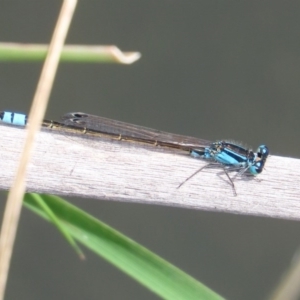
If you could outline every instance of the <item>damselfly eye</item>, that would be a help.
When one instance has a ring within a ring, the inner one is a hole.
[[[267,146],[265,145],[260,145],[257,150],[257,152],[262,159],[266,160],[269,154],[269,150]]]

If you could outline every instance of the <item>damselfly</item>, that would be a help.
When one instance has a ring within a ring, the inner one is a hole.
[[[256,152],[253,151],[233,142],[224,140],[213,142],[201,139],[174,134],[114,120],[79,112],[68,113],[63,116],[61,122],[46,120],[43,121],[42,126],[55,129],[70,130],[80,133],[86,133],[96,135],[100,137],[108,137],[122,141],[126,141],[149,144],[156,146],[165,147],[182,150],[188,152],[192,157],[206,160],[210,163],[198,170],[181,183],[178,188],[182,186],[185,182],[205,168],[213,166],[221,167],[228,178],[233,188],[236,196],[235,187],[233,181],[236,176],[245,175],[255,176],[262,172],[269,153],[268,147],[264,145],[260,145]],[[25,126],[27,122],[27,116],[23,114],[4,111],[0,113],[0,118],[3,122],[11,124]],[[232,179],[227,172],[236,171],[237,175]]]

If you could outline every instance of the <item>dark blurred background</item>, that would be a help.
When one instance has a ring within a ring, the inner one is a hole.
[[[131,66],[117,65],[60,64],[46,118],[57,119],[65,112],[82,111],[176,133],[195,136],[206,139],[231,138],[255,147],[263,142],[269,146],[273,155],[299,157],[300,61],[300,1],[185,1],[175,0],[153,1],[121,0],[109,1],[80,1],[67,40],[68,44],[114,44],[126,51],[138,51],[142,53],[142,59]],[[73,203],[88,211],[190,274],[228,299],[265,299],[277,284],[299,245],[300,222],[197,211],[166,207],[100,201],[85,199],[68,199]],[[158,299],[155,295],[86,249],[87,261],[82,263],[54,227],[24,209],[20,224],[10,272],[6,299]],[[15,1],[2,0],[0,11],[0,40],[8,42],[49,43],[62,2],[45,0]],[[41,70],[42,63],[0,63],[1,110],[5,109],[28,112]],[[1,211],[6,197],[2,192]]]

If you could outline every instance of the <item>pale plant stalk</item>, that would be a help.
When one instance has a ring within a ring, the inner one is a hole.
[[[53,84],[59,61],[61,51],[72,19],[77,2],[77,0],[64,0],[61,10],[53,35],[49,48],[48,54],[45,61],[40,78],[33,101],[29,116],[29,128],[25,142],[24,149],[20,161],[16,176],[7,200],[1,231],[0,242],[0,300],[4,299],[5,290],[8,274],[11,256],[21,210],[23,197],[25,190],[25,183],[27,167],[33,150],[33,143],[38,132],[46,109],[51,89]]]
[[[298,249],[289,268],[288,269],[282,277],[279,283],[273,292],[274,293],[270,296],[269,300],[297,300],[299,299],[300,291],[299,280],[300,282],[300,249]]]

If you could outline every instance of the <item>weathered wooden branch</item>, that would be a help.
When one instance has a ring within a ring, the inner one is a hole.
[[[187,208],[226,212],[240,214],[266,216],[290,219],[300,219],[300,159],[273,156],[269,157],[264,172],[255,179],[240,178],[235,181],[237,196],[234,196],[233,190],[226,177],[220,169],[206,169],[202,171],[178,189],[178,185],[196,170],[205,165],[205,161],[194,159],[184,153],[163,148],[113,140],[106,138],[96,138],[91,136],[57,132],[50,129],[44,129],[40,132],[36,145],[34,155],[30,165],[27,181],[27,191],[72,196],[78,196],[106,200],[166,205]],[[0,124],[1,139],[0,150],[0,188],[6,190],[10,187],[22,148],[25,134],[25,129]]]

